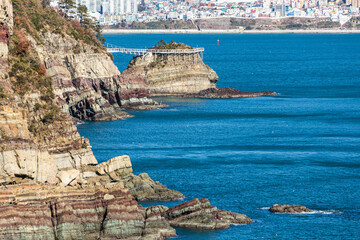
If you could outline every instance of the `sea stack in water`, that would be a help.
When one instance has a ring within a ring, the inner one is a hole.
[[[215,71],[203,62],[201,55],[201,51],[181,43],[172,42],[168,43],[161,41],[151,49],[145,55],[137,56],[129,63],[128,67],[121,75],[122,81],[126,81],[144,83],[140,88],[148,90],[151,96],[175,96],[188,97],[211,98],[232,98],[255,97],[266,95],[273,95],[278,94],[271,91],[253,92],[244,92],[236,89],[226,88],[218,88],[216,84],[219,78]]]
[[[277,213],[298,213],[311,212],[309,209],[304,206],[300,205],[296,205],[280,204],[274,204],[269,210],[270,212]]]

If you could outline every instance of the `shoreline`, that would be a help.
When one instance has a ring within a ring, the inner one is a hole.
[[[199,31],[195,29],[155,29],[157,30],[151,29],[104,29],[103,32],[105,34],[360,34],[360,30],[347,30],[331,29],[325,30],[321,29],[317,30],[243,30],[243,31],[236,29],[221,30],[213,29],[206,29]]]

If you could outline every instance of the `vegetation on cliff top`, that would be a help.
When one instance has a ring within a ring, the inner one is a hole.
[[[79,7],[80,21],[69,18],[64,12],[58,12],[54,9],[47,6],[47,4],[40,0],[12,0],[14,9],[15,21],[15,27],[24,30],[29,34],[39,43],[41,43],[40,35],[49,31],[50,32],[64,36],[66,34],[74,38],[75,40],[82,41],[97,48],[103,48],[104,39],[102,35],[100,26],[94,23],[91,19],[86,16],[87,9]]]
[[[182,43],[177,43],[172,40],[168,43],[165,41],[161,39],[153,48],[154,49],[193,49],[192,47]]]

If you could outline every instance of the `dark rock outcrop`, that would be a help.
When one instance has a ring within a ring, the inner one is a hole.
[[[298,213],[311,212],[311,210],[310,210],[304,206],[300,205],[296,205],[280,204],[274,204],[269,210],[270,212],[275,213]]]
[[[189,202],[184,203],[173,207],[169,209],[162,213],[162,214],[169,222],[171,226],[185,228],[197,229],[201,230],[224,229],[229,228],[231,224],[247,224],[253,222],[250,218],[245,215],[231,212],[219,209],[210,205],[209,199],[199,199],[195,198]]]
[[[268,95],[276,95],[277,93],[273,91],[250,92],[246,92],[231,88],[226,87],[224,88],[212,88],[206,89],[194,94],[187,94],[183,96],[185,97],[206,98],[241,98],[256,97]]]

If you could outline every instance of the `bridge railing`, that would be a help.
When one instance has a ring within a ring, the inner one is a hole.
[[[111,44],[107,44],[107,51],[111,53],[115,53],[118,52],[122,53],[139,54],[151,53],[158,54],[189,54],[200,53],[204,52],[205,49],[203,48],[183,49],[148,49],[128,48],[122,48]]]

